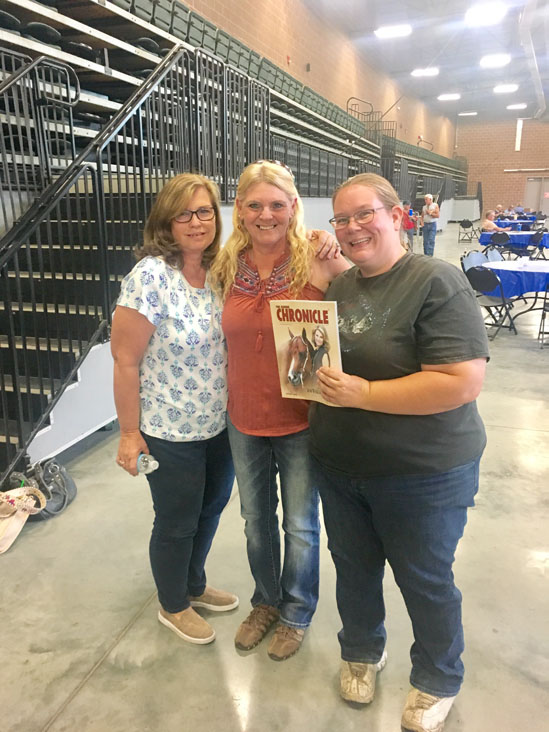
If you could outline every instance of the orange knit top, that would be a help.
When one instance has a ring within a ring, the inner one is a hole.
[[[308,427],[308,401],[282,398],[279,378],[269,302],[273,300],[290,299],[288,273],[290,257],[286,253],[276,262],[269,278],[261,281],[257,268],[245,252],[240,256],[238,272],[233,286],[224,306],[222,324],[228,348],[228,411],[233,425],[243,433],[258,436],[278,436],[295,433]],[[291,299],[312,300],[324,300],[324,292],[307,282],[301,293]]]

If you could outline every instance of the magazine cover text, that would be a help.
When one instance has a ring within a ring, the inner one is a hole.
[[[322,398],[317,381],[316,372],[322,365],[341,369],[341,362],[337,321],[337,302],[329,301],[273,300],[270,304],[282,397],[313,400],[329,404]]]

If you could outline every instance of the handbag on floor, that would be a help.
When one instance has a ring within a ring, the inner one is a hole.
[[[46,497],[46,506],[38,513],[29,516],[29,520],[35,521],[48,519],[61,513],[75,498],[77,491],[77,485],[64,466],[59,463],[53,458],[42,463],[37,463],[32,470],[33,478],[37,483],[39,488]]]
[[[25,484],[6,491],[0,492],[0,555],[8,550],[18,536],[27,520],[33,515],[37,515],[46,507],[46,498],[37,487],[36,482],[32,479],[25,479]]]

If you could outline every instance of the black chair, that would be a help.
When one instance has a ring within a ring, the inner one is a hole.
[[[491,237],[490,242],[493,245],[507,245],[510,241],[510,235],[506,232],[494,232]]]
[[[22,24],[20,19],[13,15],[5,11],[0,10],[0,28],[8,31],[15,34],[20,35],[20,32]]]
[[[493,270],[482,266],[469,268],[465,274],[476,294],[479,305],[486,310],[485,325],[489,328],[495,328],[494,332],[489,336],[490,340],[494,340],[501,328],[507,328],[516,335],[517,332],[511,312],[513,304],[511,300],[505,296],[501,280]],[[497,291],[498,295],[490,295],[484,294]]]
[[[31,22],[21,29],[22,36],[36,40],[61,50],[60,44],[62,37],[60,32],[53,27],[41,22]]]
[[[471,220],[466,219],[459,221],[458,239],[458,243],[463,242],[467,242],[471,243],[475,237],[475,229],[473,224]]]
[[[546,232],[542,229],[537,231],[531,236],[530,241],[530,246],[536,247],[531,254],[531,258],[541,258],[545,259],[545,248],[542,244],[543,239]]]

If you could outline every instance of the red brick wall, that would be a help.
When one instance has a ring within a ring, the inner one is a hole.
[[[530,119],[524,119],[520,151],[515,151],[516,120],[497,122],[475,122],[462,117],[457,127],[457,153],[466,157],[469,162],[469,190],[476,185],[476,181],[482,181],[484,205],[485,209],[493,208],[500,203],[505,206],[523,201],[527,177],[549,177],[549,123]],[[529,172],[505,173],[504,169],[523,169],[526,168],[548,168],[545,172]]]
[[[345,109],[347,99],[353,96],[370,101],[376,110],[386,111],[396,103],[385,119],[397,122],[399,139],[416,145],[418,134],[433,143],[435,152],[449,157],[453,155],[455,126],[448,118],[433,114],[418,100],[404,97],[397,102],[403,93],[391,79],[366,64],[347,36],[325,25],[298,0],[185,0],[184,4],[268,59],[323,96]],[[306,71],[306,64],[310,64],[310,72]]]

